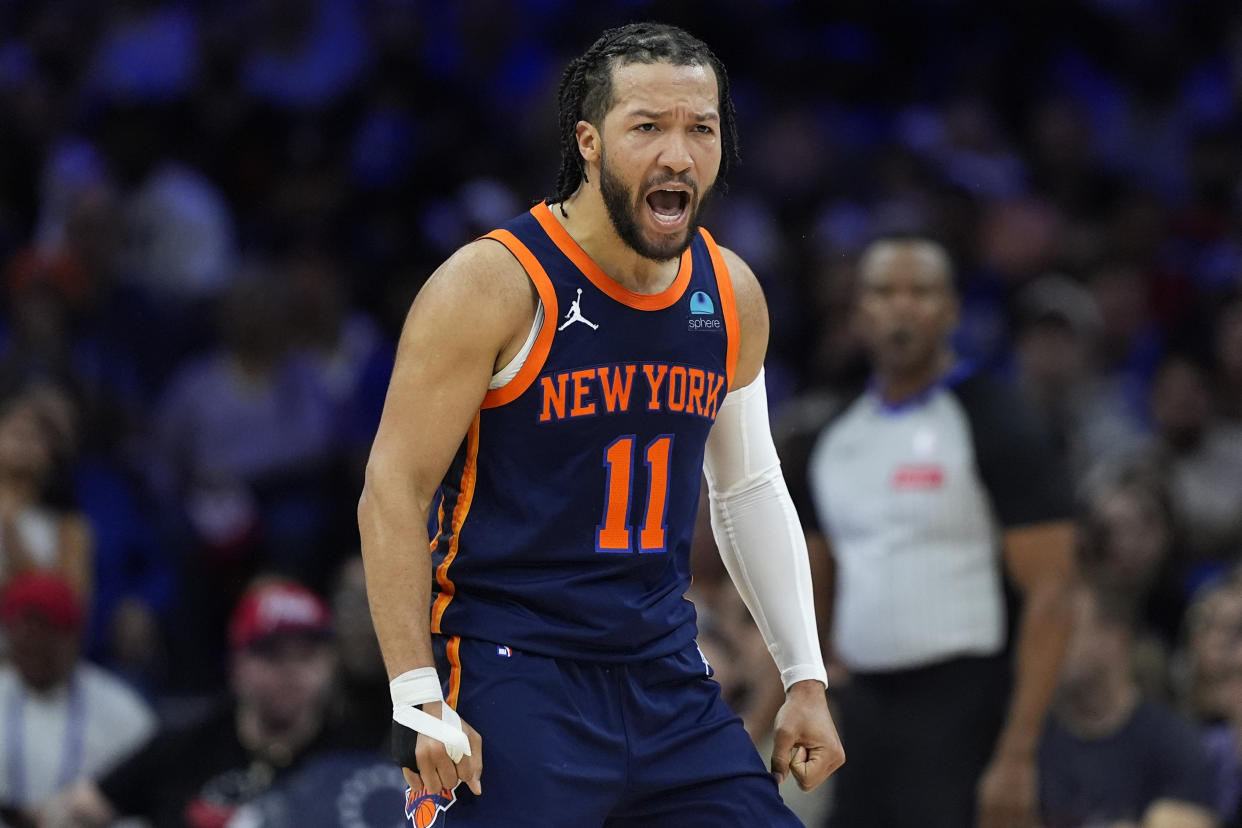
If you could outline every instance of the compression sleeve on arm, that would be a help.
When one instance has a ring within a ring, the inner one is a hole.
[[[763,369],[751,384],[726,394],[708,440],[704,467],[709,489],[712,530],[723,562],[758,627],[778,667],[785,690],[798,681],[813,679],[827,684],[814,613],[814,601],[806,541],[780,467],[769,424]]]

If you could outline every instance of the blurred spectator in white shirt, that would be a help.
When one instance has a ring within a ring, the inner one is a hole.
[[[3,707],[3,725],[0,729],[0,804],[23,811],[36,808],[57,791],[78,780],[103,774],[145,742],[154,732],[156,720],[146,703],[122,681],[78,657],[84,609],[69,582],[52,573],[31,573],[11,579],[0,592],[0,618],[10,645],[11,662],[0,666],[0,703]]]

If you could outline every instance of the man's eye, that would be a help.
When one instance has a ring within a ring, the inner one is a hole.
[[[643,123],[636,126],[635,129],[639,131],[646,132],[650,132],[655,131],[656,127],[655,123]]]
[[[709,126],[705,124],[700,124],[695,126],[695,131],[702,134],[709,135],[713,134],[714,130]]]

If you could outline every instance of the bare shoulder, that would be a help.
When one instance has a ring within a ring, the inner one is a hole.
[[[532,295],[532,284],[523,267],[505,246],[495,240],[483,238],[471,242],[460,248],[433,273],[423,289],[437,296],[443,294],[446,298],[465,295],[470,302],[503,305]]]
[[[460,248],[434,271],[416,297],[407,322],[407,330],[429,324],[436,327],[447,326],[463,336],[488,338],[494,341],[499,352],[514,336],[524,338],[533,319],[537,294],[533,284],[520,263],[501,243],[489,239],[478,239]]]
[[[766,318],[766,303],[760,283],[749,265],[736,253],[730,249],[721,246],[720,251],[728,269],[739,313],[743,314],[760,310]]]
[[[731,249],[720,247],[721,254],[728,269],[738,315],[741,337],[738,360],[732,388],[745,387],[757,376],[765,358],[769,332],[768,310],[761,286],[753,271],[745,261]]]

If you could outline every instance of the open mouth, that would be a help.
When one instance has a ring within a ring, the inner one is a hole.
[[[658,223],[672,226],[678,224],[686,214],[689,205],[690,193],[682,190],[656,189],[647,195],[646,201]]]

